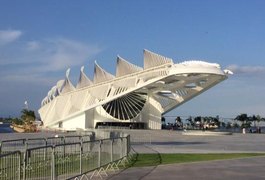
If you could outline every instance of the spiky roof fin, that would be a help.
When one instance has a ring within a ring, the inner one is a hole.
[[[93,82],[96,84],[97,83],[99,83],[113,79],[114,79],[114,76],[106,71],[97,64],[95,60],[94,71],[94,78]]]
[[[119,56],[117,56],[117,60],[116,73],[116,77],[118,77],[122,76],[136,72],[143,70],[143,68],[142,68],[130,63],[124,59]]]
[[[75,90],[75,88],[71,82],[69,78],[70,70],[70,68],[68,68],[66,72],[66,75],[64,83],[62,86],[61,92],[62,94]]]
[[[173,60],[170,58],[165,57],[158,54],[152,52],[148,50],[144,49],[144,69],[146,69],[158,66],[165,64],[173,64]]]
[[[82,66],[80,70],[80,74],[78,84],[77,82],[76,88],[79,89],[93,84],[93,82],[88,78],[84,72],[84,66]]]

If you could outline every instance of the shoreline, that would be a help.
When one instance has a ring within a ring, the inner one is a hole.
[[[24,128],[17,125],[10,125],[10,128],[13,129],[16,134],[16,132],[19,133],[24,133],[25,131],[25,129]]]

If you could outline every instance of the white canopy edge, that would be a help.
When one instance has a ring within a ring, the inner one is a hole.
[[[92,85],[93,83],[86,75],[84,72],[84,66],[82,66],[80,70],[80,73],[79,80],[76,86],[76,89],[78,89],[88,86]]]
[[[62,87],[61,92],[63,94],[68,92],[76,90],[75,89],[75,88],[71,82],[69,78],[70,70],[70,68],[68,68],[66,72],[66,75],[64,83]]]
[[[116,74],[116,77],[118,77],[133,73],[140,71],[144,70],[143,69],[143,68],[137,66],[131,63],[130,63],[124,59],[119,56],[117,56]]]
[[[61,80],[59,80],[56,84],[57,89],[59,94],[60,94],[65,80],[63,79]]]
[[[158,54],[152,52],[148,50],[144,49],[144,69],[146,69],[158,66],[165,64],[173,64],[173,60],[170,58],[165,57]]]
[[[51,90],[52,92],[52,96],[56,97],[57,96],[59,95],[58,91],[56,86],[53,86]]]
[[[205,61],[197,60],[188,60],[190,61],[185,61],[178,64],[187,65],[200,66],[215,67],[219,69],[221,68],[219,64],[215,63],[210,63]]]
[[[41,105],[42,106],[43,106],[48,103],[48,99],[47,96],[42,100]]]
[[[96,85],[96,83],[99,83],[110,80],[115,78],[114,76],[106,71],[97,64],[95,60],[94,71],[94,79],[93,81]]]
[[[42,100],[41,104],[42,106],[48,103],[57,96],[59,95],[59,90],[58,92],[57,86],[53,86],[49,91],[47,94],[47,96]]]

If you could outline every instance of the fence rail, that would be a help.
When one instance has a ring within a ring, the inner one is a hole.
[[[0,155],[0,179],[7,180],[15,179],[20,180],[21,178],[21,152],[19,151],[16,151],[2,155]]]
[[[129,135],[125,137],[113,138],[90,141],[88,137],[73,136],[65,138],[46,138],[32,139],[13,141],[3,141],[1,145],[3,153],[0,156],[0,179],[6,180],[17,179],[29,180],[38,179],[42,180],[47,179],[55,180],[76,178],[88,173],[107,166],[110,163],[124,159],[128,154],[130,150],[130,137]],[[7,152],[7,146],[9,151],[18,147],[19,151]]]
[[[15,151],[19,151],[24,152],[26,151],[26,149],[43,146],[54,145],[64,144],[69,143],[73,143],[83,141],[91,141],[95,139],[95,134],[90,134],[92,135],[76,135],[60,136],[44,138],[35,138],[21,139],[9,140],[5,140],[0,142],[0,154],[3,154]]]

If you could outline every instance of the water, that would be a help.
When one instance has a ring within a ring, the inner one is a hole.
[[[0,124],[0,133],[13,133],[14,131],[11,127],[10,129],[10,124],[8,123],[3,123],[5,124]]]

